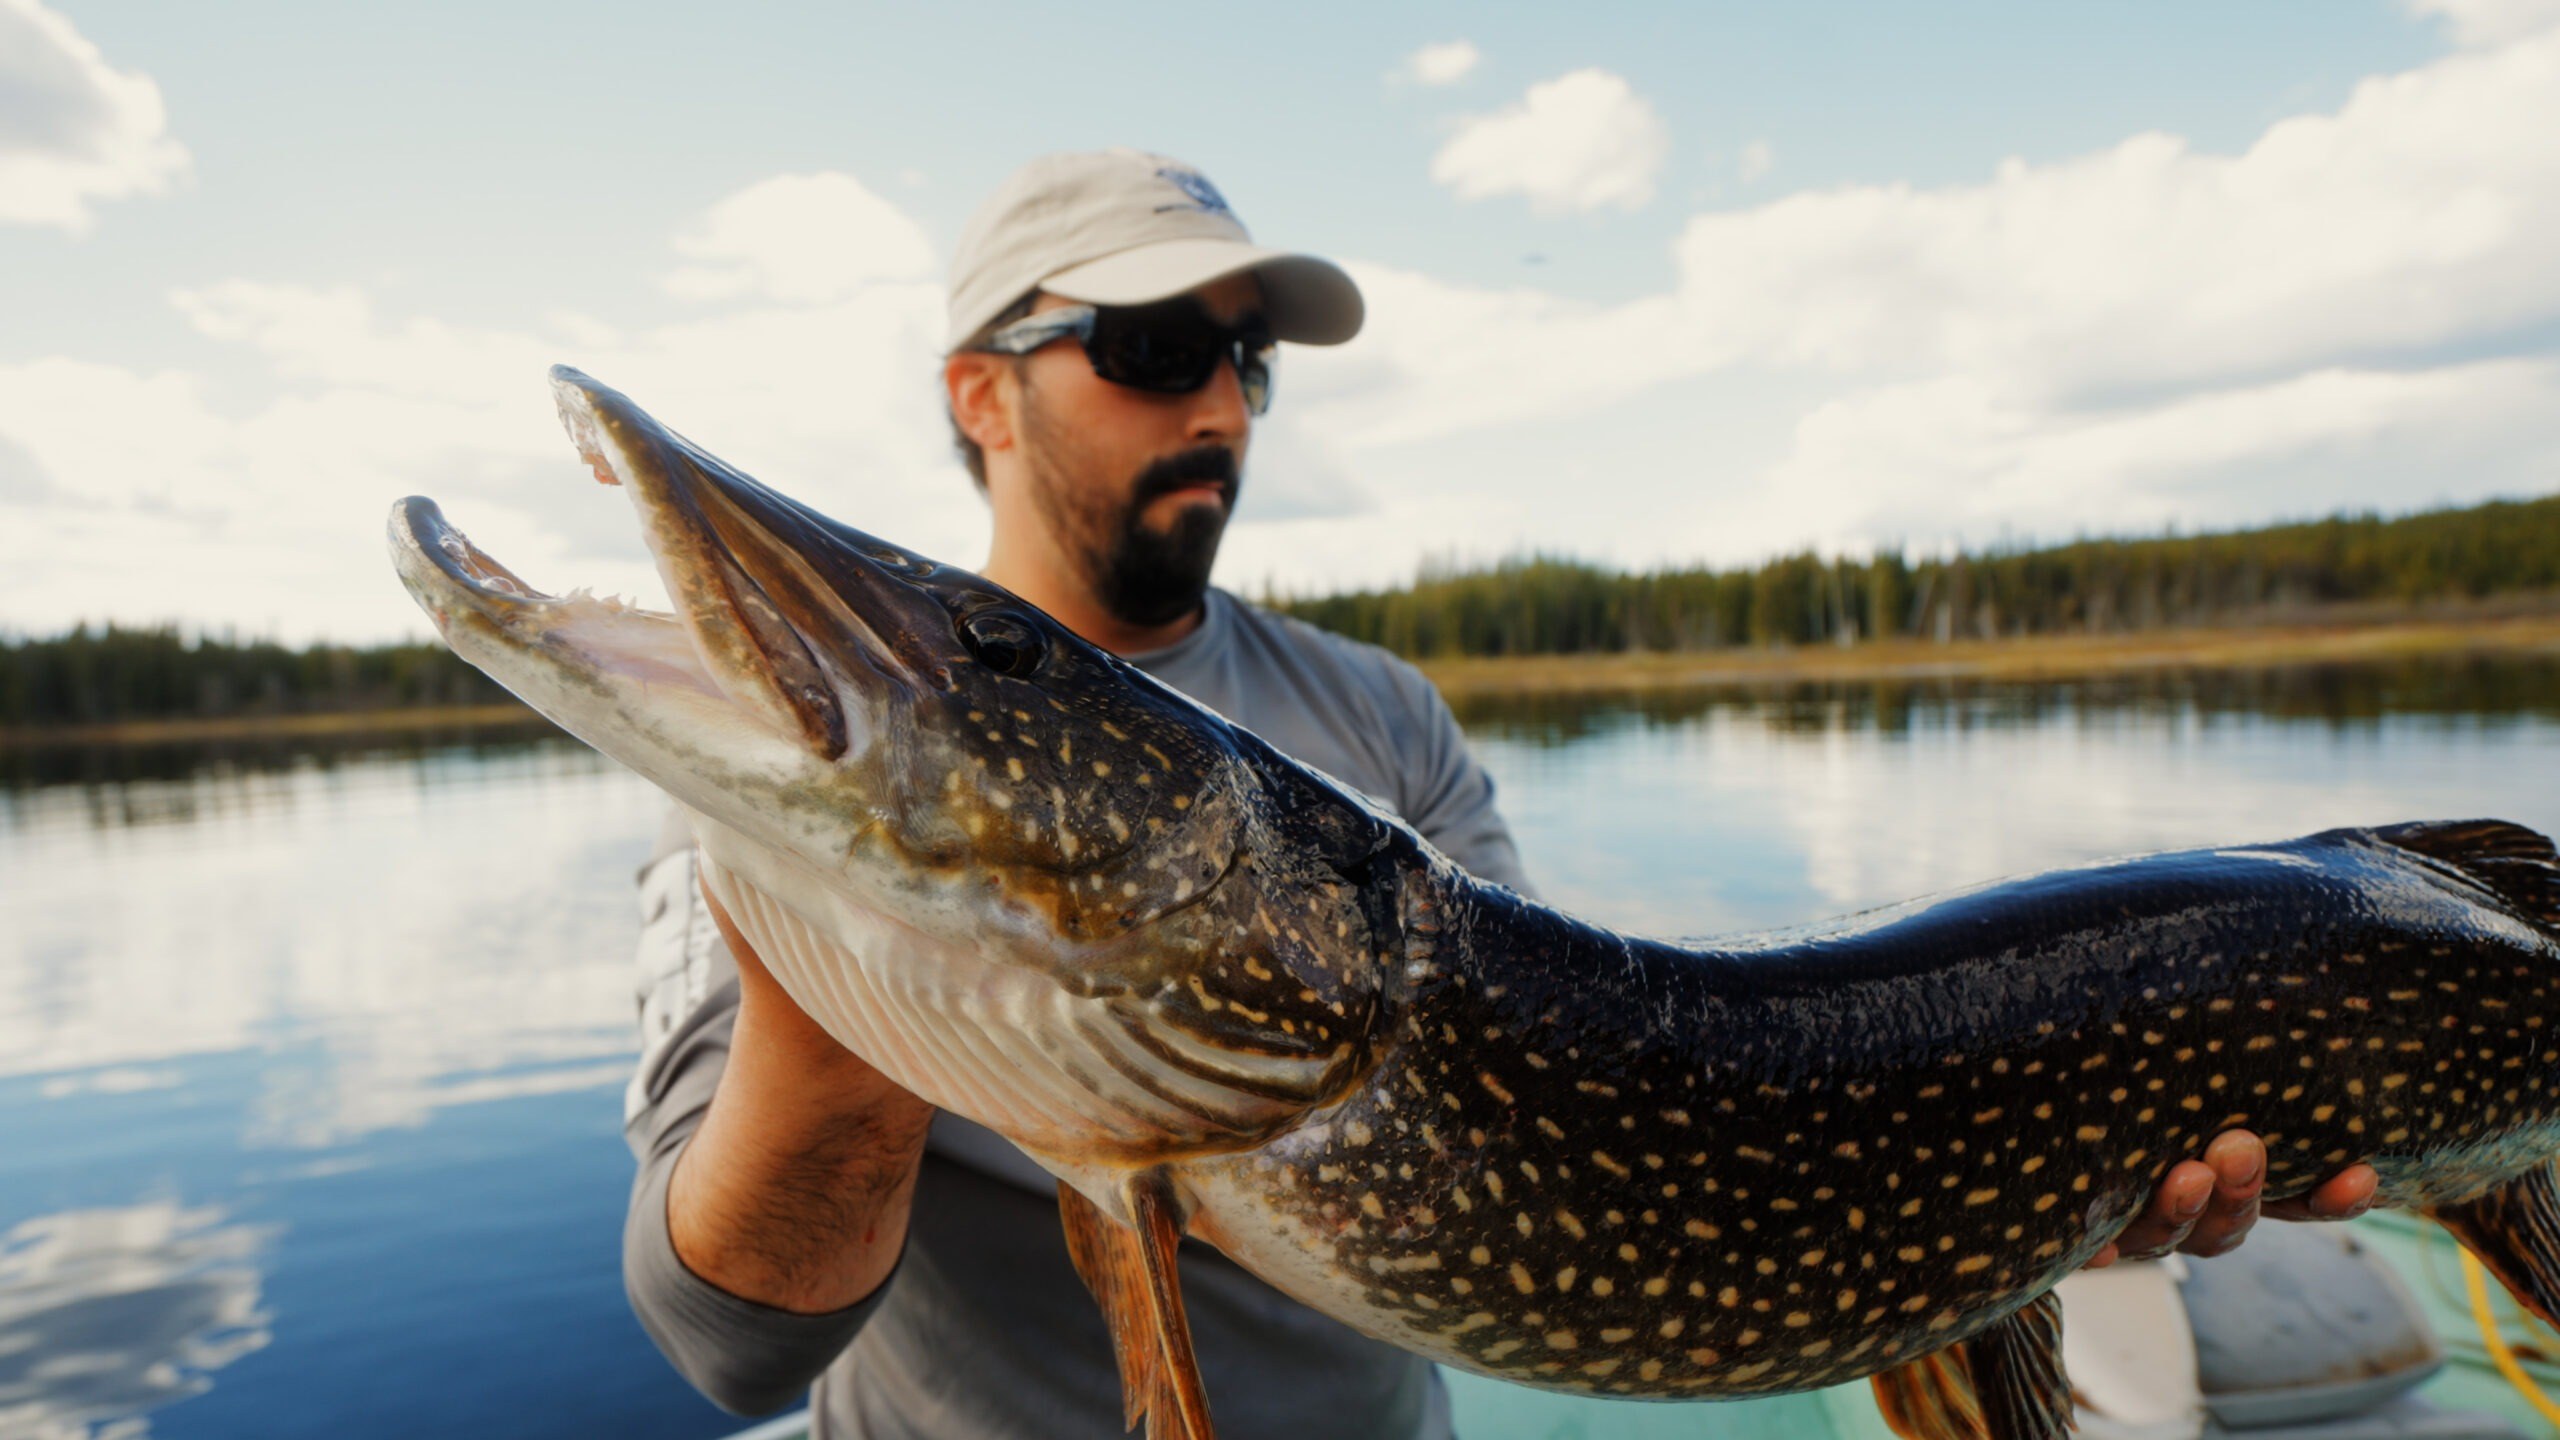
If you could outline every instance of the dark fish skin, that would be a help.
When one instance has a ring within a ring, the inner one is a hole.
[[[1059,1176],[1071,1253],[1111,1323],[1130,1409],[1158,1440],[1210,1440],[1207,1396],[1186,1337],[1173,1248],[1187,1231],[1317,1309],[1418,1354],[1539,1387],[1665,1398],[1721,1399],[1875,1376],[1879,1406],[1905,1440],[2059,1440],[2072,1424],[2053,1283],[2116,1235],[2171,1165],[2232,1125],[2264,1136],[2279,1197],[2359,1159],[2382,1172],[2382,1199],[2442,1220],[2536,1316],[2560,1324],[2560,1154],[2550,980],[2560,962],[2560,857],[2543,835],[2495,820],[2402,825],[2060,871],[1752,941],[1675,945],[1620,936],[1467,879],[1405,826],[1075,636],[997,586],[827,519],[726,466],[582,374],[555,371],[555,392],[583,455],[633,494],[679,616],[534,594],[416,499],[394,508],[394,564],[457,648],[579,735],[665,786],[695,813],[709,882],[804,1010],[911,1091],[995,1127]]]
[[[1712,1398],[1814,1388],[1888,1369],[1983,1331],[2085,1262],[2141,1209],[2162,1171],[2235,1125],[2265,1137],[2271,1196],[2296,1194],[2358,1159],[2382,1171],[2384,1203],[2425,1208],[2471,1197],[2559,1152],[2552,991],[2560,944],[2461,871],[2367,830],[2338,830],[2263,848],[2165,854],[2021,879],[1754,944],[1689,947],[1631,939],[1561,915],[1407,853],[1378,862],[1404,876],[1408,987],[1388,998],[1376,1068],[1361,1089],[1296,1132],[1228,1162],[1227,1188],[1262,1190],[1272,1235],[1312,1246],[1364,1301],[1364,1328],[1471,1370],[1532,1385],[1626,1396]],[[1253,1250],[1253,1226],[1226,1225],[1222,1246]]]

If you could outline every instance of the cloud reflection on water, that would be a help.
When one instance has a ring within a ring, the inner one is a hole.
[[[139,1414],[205,1391],[213,1372],[270,1343],[270,1317],[262,1310],[259,1259],[272,1240],[272,1228],[229,1222],[218,1206],[186,1207],[165,1199],[118,1207],[67,1210],[20,1222],[0,1239],[0,1433],[23,1440],[78,1440],[148,1433]]]
[[[2548,662],[2353,671],[2157,676],[2069,685],[1911,683],[1657,694],[1607,707],[1536,698],[1462,708],[1497,779],[1533,878],[1549,898],[1575,913],[1646,933],[1695,936],[1789,925],[2013,875],[2143,851],[2283,838],[2331,826],[2498,813],[2542,829],[2560,829],[2560,664]]]
[[[0,873],[10,877],[0,975],[0,1075],[44,1075],[47,1095],[116,1091],[180,1058],[256,1051],[264,1056],[250,1143],[318,1148],[389,1128],[415,1126],[449,1105],[618,1084],[632,1045],[630,882],[663,806],[654,789],[575,746],[552,744],[500,755],[384,757],[99,786],[53,786],[15,794],[0,805]],[[120,823],[134,815],[165,817],[167,823]]]

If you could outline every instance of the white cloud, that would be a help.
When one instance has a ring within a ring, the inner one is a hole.
[[[1747,185],[1766,176],[1775,167],[1774,149],[1766,139],[1754,139],[1743,146],[1737,155],[1736,172],[1739,179]]]
[[[1841,544],[1884,534],[1918,538],[2014,532],[2057,539],[2098,519],[2109,530],[2153,530],[2177,521],[2309,516],[2346,508],[2390,508],[2537,489],[2560,467],[2560,359],[2504,359],[2404,371],[2324,369],[2266,384],[2214,390],[2159,403],[2099,410],[2049,410],[1969,375],[1870,389],[1818,407],[1799,421],[1793,453],[1765,477],[1768,494],[1819,507],[1827,522],[1805,537]]]
[[[115,70],[68,19],[33,0],[0,0],[0,223],[47,226],[79,234],[93,226],[95,203],[164,190],[188,168],[187,151],[166,133],[166,112],[157,85],[145,74]]]
[[[2560,24],[2560,0],[2407,0],[2408,9],[2416,15],[2441,17],[2447,22],[2456,40],[2464,45],[2479,46],[2503,44]]]
[[[202,335],[234,346],[277,381],[273,397],[243,409],[221,405],[200,377],[56,358],[0,367],[0,433],[35,470],[0,494],[0,604],[12,625],[40,631],[103,615],[142,620],[214,617],[293,638],[415,633],[419,617],[390,575],[378,535],[391,501],[408,492],[437,496],[456,523],[539,585],[657,593],[626,504],[590,482],[559,431],[543,372],[551,362],[576,363],[753,472],[771,474],[849,519],[934,553],[975,560],[984,510],[951,460],[934,391],[940,298],[933,284],[877,284],[831,305],[735,308],[696,321],[616,336],[586,322],[491,331],[378,314],[361,290],[232,281],[172,297]]]
[[[1928,190],[1877,184],[1798,194],[1756,209],[1693,218],[1676,249],[1688,322],[1740,355],[1856,373],[1975,368],[2047,390],[2205,384],[2380,350],[2446,344],[2560,312],[2560,149],[2541,138],[2560,131],[2560,30],[2496,50],[2460,52],[2414,72],[2363,81],[2337,113],[2286,118],[2238,155],[2203,154],[2175,135],[2139,134],[2104,152],[2044,166],[2008,160],[1986,184]]]
[[[675,249],[696,262],[669,273],[662,282],[671,294],[690,300],[762,299],[792,303],[825,303],[843,299],[876,282],[918,280],[934,274],[937,256],[920,225],[847,173],[824,172],[769,177],[715,203],[697,226],[676,238]]]
[[[1656,177],[1669,150],[1668,130],[1656,111],[1623,77],[1604,70],[1585,69],[1530,86],[1522,100],[1497,112],[1467,119],[1433,158],[1432,177],[1467,201],[1517,193],[1527,198],[1538,213],[1555,214],[1604,208],[1639,209],[1654,197]]]
[[[1430,546],[1497,552],[1580,533],[1589,549],[1621,559],[1751,558],[1816,539],[1843,545],[1945,537],[2241,523],[2365,504],[2390,508],[2548,490],[2560,450],[2560,406],[2545,329],[2560,316],[2560,150],[2540,138],[2560,132],[2560,29],[2364,81],[2336,111],[2279,120],[2239,153],[2214,154],[2157,133],[2059,163],[2008,162],[1975,185],[1849,185],[1690,219],[1676,247],[1674,286],[1615,306],[1452,285],[1425,274],[1360,267],[1373,321],[1360,343],[1293,368],[1291,385],[1356,468],[1366,455],[1462,445],[1489,432],[1530,438],[1575,425],[1593,450],[1654,415],[1706,408],[1726,391],[1789,390],[1795,411],[1736,417],[1695,444],[1629,448],[1613,497],[1647,496],[1645,527],[1580,526],[1586,503],[1560,507],[1554,474],[1478,468],[1414,525]]]
[[[1354,262],[1372,317],[1355,345],[1291,351],[1221,575],[1300,588],[1398,577],[1422,554],[1497,556],[1534,543],[1632,563],[1752,559],[1787,548],[2245,523],[2369,503],[2386,509],[2550,489],[2560,455],[2560,146],[2560,30],[2544,29],[2363,82],[2333,111],[2287,117],[2228,154],[2155,133],[2052,163],[2007,162],[1974,184],[1836,186],[1688,219],[1665,287],[1615,303],[1457,284],[1410,269]],[[983,555],[984,508],[951,461],[934,380],[940,297],[913,222],[851,183],[787,177],[738,192],[688,233],[705,306],[686,323],[619,330],[570,314],[469,327],[388,311],[363,290],[229,280],[180,292],[179,312],[234,361],[225,371],[141,370],[63,356],[0,366],[0,615],[33,630],[103,615],[194,618],[360,638],[420,629],[373,538],[393,496],[422,491],[537,584],[655,591],[625,508],[585,482],[551,418],[541,367],[577,363],[742,466],[867,529],[964,564]],[[821,211],[861,218],[801,258],[758,241]]]
[[[1457,83],[1473,71],[1481,61],[1481,53],[1471,41],[1459,40],[1424,45],[1408,57],[1398,73],[1401,78],[1426,86],[1445,86]]]

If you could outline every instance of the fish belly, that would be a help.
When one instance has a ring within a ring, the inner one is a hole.
[[[997,1131],[1056,1173],[1099,1162],[1107,1169],[1225,1137],[1240,1099],[1231,1089],[1168,1061],[1146,1007],[1123,1005],[1116,997],[1075,994],[1038,971],[993,960],[850,900],[842,888],[698,816],[703,883],[722,904],[755,952],[797,1004],[842,1044],[921,1098]]]

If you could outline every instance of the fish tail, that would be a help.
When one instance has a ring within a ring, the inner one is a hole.
[[[2549,837],[2523,826],[2504,821],[2484,820],[2417,822],[2379,828],[2372,833],[2384,842],[2437,862],[2491,893],[2542,932],[2560,940],[2560,854]]]

